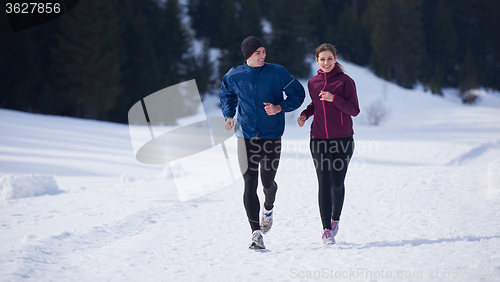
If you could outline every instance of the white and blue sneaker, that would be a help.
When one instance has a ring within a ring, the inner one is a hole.
[[[249,249],[254,250],[260,250],[265,249],[265,246],[263,240],[263,235],[261,230],[255,230],[252,234],[252,241],[249,246]]]
[[[262,232],[265,234],[271,229],[273,222],[273,209],[269,210],[266,210],[265,208],[261,209],[263,210],[261,218],[261,222],[260,224]]]

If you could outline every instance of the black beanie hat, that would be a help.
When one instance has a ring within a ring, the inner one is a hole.
[[[241,49],[245,58],[248,59],[258,48],[263,47],[264,47],[264,45],[260,39],[256,37],[252,36],[249,36],[243,41],[241,45]]]

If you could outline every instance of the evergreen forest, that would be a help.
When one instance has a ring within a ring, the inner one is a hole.
[[[199,90],[203,95],[218,94],[222,77],[230,68],[244,62],[240,47],[242,40],[251,34],[261,38],[267,49],[266,62],[281,64],[295,77],[305,79],[312,77],[311,68],[315,47],[324,42],[335,44],[341,59],[370,68],[376,75],[406,88],[422,85],[431,93],[442,96],[442,88],[452,87],[459,89],[460,94],[478,87],[500,91],[500,36],[495,32],[500,26],[500,1],[494,0],[249,0],[117,0],[95,1],[83,0],[65,14],[39,26],[18,32],[12,32],[5,13],[0,19],[0,107],[30,112],[86,118],[126,123],[129,108],[144,97],[157,91],[180,82],[195,79]]]

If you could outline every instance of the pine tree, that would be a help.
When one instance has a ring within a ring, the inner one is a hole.
[[[221,36],[220,42],[222,51],[222,55],[219,66],[222,73],[226,72],[233,66],[242,64],[243,60],[244,60],[242,55],[240,45],[243,39],[245,38],[242,31],[242,24],[240,20],[241,7],[239,3],[233,0],[224,0],[224,13],[221,18],[221,27],[223,27],[219,33]]]
[[[262,9],[257,1],[232,0],[216,1],[207,0],[203,1],[194,0],[189,2],[189,15],[191,16],[192,26],[196,33],[196,38],[207,43],[209,48],[216,48],[220,49],[221,53],[218,64],[218,70],[213,70],[220,76],[227,72],[231,67],[242,64],[245,58],[243,58],[240,46],[242,41],[248,36],[252,35],[260,38],[264,41],[261,22],[262,20]]]
[[[395,82],[404,87],[410,88],[414,86],[421,77],[424,71],[422,63],[426,57],[423,27],[422,26],[422,1],[417,0],[413,1],[393,0],[375,0],[368,3],[367,12],[368,22],[371,27],[371,43],[372,47],[371,66],[377,75]]]
[[[313,23],[311,27],[313,34],[316,34],[316,39],[313,40],[315,46],[318,46],[323,43],[330,43],[336,46],[342,38],[338,35],[340,21],[339,19],[349,1],[345,0],[323,0],[318,3],[319,7],[316,7],[316,11],[310,11],[316,16],[312,19]]]
[[[220,35],[221,29],[226,28],[221,25],[221,15],[223,15],[224,11],[225,2],[218,0],[190,0],[188,3],[188,14],[191,19],[191,26],[196,32],[196,38],[206,40],[211,47],[223,48],[222,39]]]
[[[118,85],[120,80],[120,74],[118,56],[116,47],[117,23],[114,13],[113,7],[109,2],[82,2],[71,11],[71,16],[65,17],[60,21],[61,34],[57,37],[58,43],[57,48],[53,48],[51,55],[54,59],[52,73],[59,78],[58,85],[54,90],[59,91],[54,103],[61,103],[70,108],[62,110],[61,114],[70,114],[74,116],[95,119],[107,119],[108,111],[114,104],[119,91]]]
[[[199,92],[203,99],[205,94],[208,92],[213,92],[220,89],[220,83],[219,76],[215,69],[213,64],[209,61],[209,56],[208,43],[201,41],[203,42],[201,54],[190,55],[186,57],[185,63],[185,67],[186,73],[184,76],[186,80],[195,79]]]
[[[332,38],[336,38],[334,44],[342,58],[360,65],[368,65],[370,53],[369,32],[358,15],[355,6],[349,6],[346,1],[342,13],[338,19],[337,28],[331,32],[332,34]]]
[[[189,52],[189,37],[187,31],[182,24],[181,11],[177,0],[169,0],[166,4],[163,17],[164,23],[162,32],[163,36],[160,46],[165,46],[160,51],[163,67],[165,71],[165,87],[172,86],[184,80],[195,78],[200,91],[204,91],[206,87],[200,79],[193,74],[203,62],[196,62],[197,55]],[[195,102],[199,99],[198,93],[188,93],[184,95],[172,97],[172,104],[167,105],[172,117],[180,117],[190,115],[196,113],[198,106]],[[164,120],[175,124],[176,120],[168,120]]]
[[[498,36],[498,28],[500,25],[500,1],[492,0],[483,1],[484,16],[483,20],[484,20],[483,30],[486,38],[485,47],[485,62],[481,70],[481,85],[499,90],[500,90],[500,36]]]
[[[165,87],[165,78],[159,58],[158,50],[159,38],[161,35],[160,30],[162,11],[157,2],[153,0],[141,0],[125,1],[113,0],[119,23],[118,30],[118,52],[120,60],[120,67],[121,79],[119,83],[122,88],[121,92],[114,107],[110,110],[110,115],[113,121],[126,123],[128,119],[128,111],[132,105],[139,101],[144,97],[157,91]]]
[[[258,1],[249,1],[241,0],[237,2],[237,8],[238,14],[236,16],[240,18],[241,26],[241,33],[243,38],[251,35],[255,36],[259,38],[263,38],[262,21],[263,18],[262,9]],[[241,41],[244,40],[240,38]]]
[[[458,74],[459,80],[456,86],[462,89],[465,70],[463,70],[464,64],[484,65],[486,57],[485,55],[486,47],[486,38],[484,26],[485,12],[483,8],[484,2],[480,1],[474,1],[458,0],[452,6],[453,10],[455,31],[457,29],[457,44],[456,48],[457,52],[456,59],[459,64],[459,69]],[[477,75],[478,75],[477,79],[481,79],[483,69],[479,68]]]
[[[467,48],[467,52],[462,63],[461,62],[459,73],[459,89],[462,94],[468,90],[473,89],[478,87],[478,77],[477,75],[478,71],[475,57],[472,50],[470,43]]]
[[[188,51],[188,35],[181,21],[182,21],[180,11],[177,0],[168,0],[164,9],[162,20],[164,20],[164,25],[160,31],[163,35],[157,46],[162,46],[161,50],[158,50],[164,72],[165,83],[165,87],[178,83],[181,79],[181,70],[183,62],[183,55]]]
[[[0,62],[1,68],[1,72],[3,72],[1,94],[3,106],[7,108],[25,111],[34,111],[34,95],[37,85],[41,83],[40,75],[41,71],[40,61],[38,55],[40,44],[35,39],[35,28],[17,33],[11,37],[8,42],[3,42],[0,46],[0,60],[3,56],[3,60]]]
[[[58,27],[61,17],[33,28],[12,34],[0,39],[0,87],[1,91],[0,106],[7,108],[31,112],[51,114],[58,114],[61,102],[53,96],[57,95],[55,91],[51,91],[49,86],[54,84],[54,78],[48,70],[51,64],[50,51],[57,43],[55,35],[59,33]],[[53,102],[58,100],[58,104]]]
[[[308,78],[311,73],[310,62],[306,62],[306,56],[313,57],[315,47],[312,43],[311,26],[308,24],[313,21],[316,16],[310,11],[320,11],[320,1],[310,1],[305,7],[302,1],[298,0],[276,0],[271,8],[269,19],[272,24],[273,29],[272,36],[272,41],[268,50],[268,57],[267,61],[283,65],[291,74],[299,78]]]
[[[425,4],[426,13],[431,16],[423,18],[428,19],[424,24],[426,34],[426,47],[428,54],[428,60],[425,61],[426,68],[426,72],[423,77],[424,82],[429,85],[433,94],[442,95],[442,88],[445,86],[451,86],[457,83],[454,68],[456,64],[455,58],[457,41],[456,34],[453,24],[453,17],[449,1],[441,0],[437,1],[431,0],[427,0]]]

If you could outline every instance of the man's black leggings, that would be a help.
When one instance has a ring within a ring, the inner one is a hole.
[[[331,220],[339,220],[343,206],[345,191],[344,182],[350,160],[353,154],[354,148],[354,141],[352,136],[343,138],[321,139],[311,138],[310,143],[310,148],[317,175],[319,187],[318,197],[320,213],[321,218],[324,229],[331,229]]]
[[[259,230],[260,226],[259,214],[260,212],[260,203],[257,192],[259,167],[260,165],[260,172],[261,180],[265,197],[264,207],[268,210],[273,208],[277,189],[277,185],[274,180],[279,163],[281,151],[281,138],[273,139],[265,139],[251,140],[242,138],[238,138],[238,156],[240,165],[240,169],[244,180],[244,193],[243,200],[247,215],[252,231]]]

